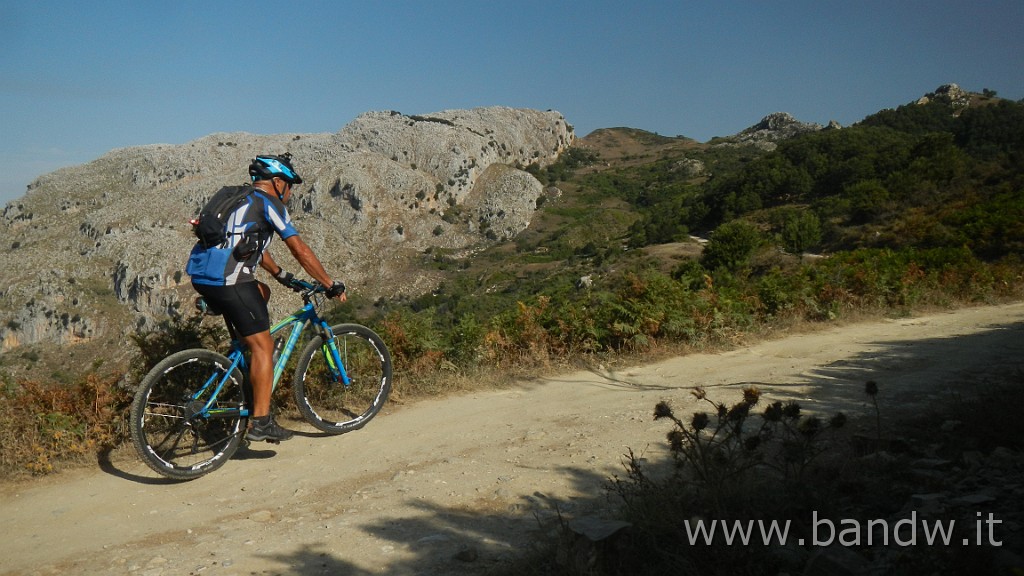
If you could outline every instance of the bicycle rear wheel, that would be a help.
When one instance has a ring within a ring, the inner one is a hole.
[[[389,351],[380,337],[370,329],[356,324],[341,324],[331,328],[345,370],[350,380],[348,385],[335,380],[329,365],[327,347],[322,337],[316,336],[304,349],[298,361],[293,383],[293,394],[298,408],[306,420],[319,430],[333,434],[340,434],[361,428],[380,411],[388,396],[392,383],[392,363]]]
[[[191,480],[212,472],[224,464],[239,447],[247,422],[239,411],[244,405],[243,377],[236,367],[208,411],[203,410],[216,386],[231,366],[231,361],[217,353],[201,348],[176,352],[158,363],[144,378],[134,398],[130,413],[130,430],[134,446],[145,463],[159,474],[173,479]]]

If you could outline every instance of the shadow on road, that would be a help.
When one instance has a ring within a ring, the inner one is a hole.
[[[907,413],[921,413],[937,402],[955,400],[974,395],[995,375],[1005,373],[1008,367],[1021,368],[1024,364],[1024,324],[992,325],[988,330],[971,335],[917,340],[882,340],[871,343],[872,350],[816,368],[799,380],[788,385],[766,384],[761,387],[777,399],[799,401],[802,406],[820,413],[851,412],[874,412],[873,404],[864,391],[867,381],[876,381],[879,390],[877,401],[883,410]]]
[[[380,542],[381,565],[390,574],[521,574],[524,559],[559,541],[570,518],[586,515],[614,517],[617,501],[609,491],[611,479],[606,471],[563,466],[550,472],[568,479],[581,496],[567,500],[555,500],[539,492],[497,495],[484,492],[473,507],[445,507],[428,501],[415,504],[420,513],[414,517],[381,517],[359,528]],[[755,383],[772,398],[797,401],[805,408],[818,413],[851,412],[874,410],[863,390],[867,380],[878,381],[880,405],[914,410],[973,391],[985,383],[987,374],[1024,364],[1024,324],[997,324],[982,332],[955,337],[918,340],[883,339],[869,343],[871,350],[812,370],[792,382],[774,383],[732,382],[708,390],[709,398],[731,404],[735,390]],[[275,573],[296,575],[337,574],[360,576],[372,573],[349,563],[324,546],[308,545],[292,554],[262,556],[270,563],[287,568],[275,568]],[[174,481],[142,477],[121,471],[101,459],[101,467],[110,474],[145,484],[166,484]],[[642,383],[610,379],[595,371],[596,385],[646,389]],[[273,455],[273,451],[250,450],[243,458],[265,458]],[[661,469],[672,464],[668,457],[660,456],[648,465]],[[652,446],[666,441],[660,432],[648,440]],[[687,388],[684,375],[679,375],[679,388]],[[396,560],[395,550],[410,558]]]

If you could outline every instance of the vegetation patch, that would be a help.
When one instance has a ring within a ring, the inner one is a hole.
[[[668,351],[731,346],[750,334],[767,334],[790,326],[871,315],[905,315],[915,310],[1020,300],[1024,286],[1024,161],[1019,140],[1024,132],[1024,104],[990,99],[988,106],[954,110],[939,101],[880,112],[849,128],[806,134],[783,142],[771,153],[753,147],[708,145],[626,129],[603,130],[582,140],[551,167],[528,167],[544,184],[561,192],[546,194],[529,228],[514,239],[465,258],[436,247],[419,264],[444,278],[433,292],[418,297],[339,306],[331,320],[364,322],[384,337],[395,357],[395,402],[508,380],[507,375],[575,365],[587,359],[635,359]],[[18,382],[5,375],[0,418],[0,456],[5,474],[45,473],[124,443],[124,399],[143,372],[173,350],[198,345],[220,347],[223,336],[193,317],[137,335],[138,354],[131,366],[94,366],[74,375],[66,365],[49,369],[50,377]],[[3,362],[35,366],[40,355],[31,349]]]

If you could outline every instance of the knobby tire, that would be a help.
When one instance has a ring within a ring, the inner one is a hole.
[[[142,460],[155,472],[172,479],[191,480],[212,472],[225,464],[239,447],[248,421],[236,411],[244,405],[243,376],[236,367],[212,408],[225,410],[224,415],[209,417],[194,412],[210,397],[206,395],[193,402],[188,399],[213,375],[220,379],[232,364],[224,355],[204,349],[192,349],[174,353],[157,364],[144,378],[134,398],[130,412],[130,430],[133,443]]]
[[[380,411],[387,399],[392,385],[392,362],[390,354],[382,339],[369,328],[356,324],[340,324],[331,327],[344,367],[352,383],[347,386],[333,378],[325,351],[325,343],[321,336],[314,337],[300,355],[293,380],[293,394],[297,407],[307,421],[319,430],[332,434],[341,434],[362,428]]]

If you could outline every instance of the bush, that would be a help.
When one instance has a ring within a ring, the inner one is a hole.
[[[785,218],[782,226],[781,235],[783,246],[788,252],[801,255],[806,251],[820,244],[822,236],[820,221],[814,213],[806,210],[790,211]]]
[[[741,400],[731,406],[710,400],[703,389],[694,390],[696,398],[710,406],[709,412],[697,412],[686,422],[677,417],[666,402],[657,403],[653,417],[669,421],[674,425],[667,435],[672,460],[670,471],[656,471],[631,451],[625,463],[627,478],[613,477],[608,490],[623,502],[623,518],[632,525],[632,548],[620,551],[619,564],[630,566],[630,574],[699,574],[778,573],[778,560],[768,547],[736,547],[717,542],[698,547],[685,546],[695,521],[749,521],[756,518],[781,519],[800,516],[792,507],[804,512],[822,505],[807,494],[805,479],[814,461],[834,444],[826,436],[845,425],[846,417],[839,413],[826,422],[802,414],[798,403],[773,402],[757,417],[752,410],[760,403],[760,392],[752,386],[743,390]]]
[[[227,332],[222,322],[203,322],[204,316],[197,313],[190,316],[179,316],[160,323],[157,327],[149,331],[132,334],[130,338],[138,350],[138,361],[133,362],[133,368],[129,376],[131,382],[139,382],[149,370],[164,358],[177,351],[193,348],[209,348],[214,349],[227,338]]]
[[[42,474],[52,472],[63,462],[83,459],[121,444],[127,437],[126,421],[123,416],[131,401],[131,392],[118,384],[118,377],[90,374],[71,386],[49,385],[34,381],[27,381],[6,389],[0,399],[0,475],[11,475],[23,472]]]
[[[701,265],[710,270],[721,268],[734,271],[746,265],[755,251],[763,243],[761,231],[752,224],[739,220],[735,220],[722,225],[715,230],[705,248],[701,258]]]

